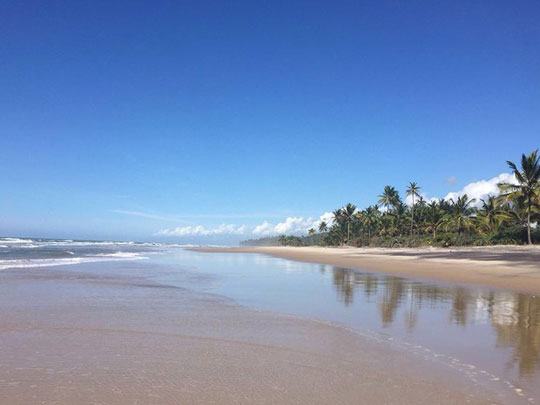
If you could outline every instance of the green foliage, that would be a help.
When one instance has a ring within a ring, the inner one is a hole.
[[[501,192],[499,197],[491,196],[481,202],[481,208],[474,208],[475,201],[464,194],[455,199],[434,201],[426,203],[420,195],[420,186],[414,182],[409,183],[406,194],[412,197],[412,203],[410,207],[403,203],[398,192],[394,187],[387,185],[379,196],[378,204],[358,211],[356,206],[350,203],[334,211],[333,223],[320,222],[318,229],[310,228],[308,236],[299,237],[282,235],[278,238],[266,238],[266,243],[290,246],[318,245],[323,246],[366,246],[399,247],[435,246],[439,247],[462,246],[480,246],[498,244],[540,243],[540,226],[534,226],[540,223],[540,166],[537,150],[528,155],[523,154],[520,168],[512,162],[507,162],[518,182],[498,184]]]
[[[304,244],[304,238],[299,237],[295,236],[291,236],[281,235],[278,239],[280,244],[284,246],[303,246]]]
[[[240,242],[240,245],[245,246],[280,246],[280,243],[278,237],[264,237],[262,238],[245,240]]]

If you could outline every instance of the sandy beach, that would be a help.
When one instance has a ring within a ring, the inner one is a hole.
[[[540,293],[540,246],[494,246],[492,247],[451,248],[361,248],[293,247],[250,247],[228,248],[198,248],[193,250],[204,252],[257,253],[294,260],[326,264],[396,275],[454,283],[478,285],[534,294]]]
[[[286,403],[291,404],[338,403],[501,403],[501,398],[451,370],[394,349],[390,345],[365,338],[346,329],[329,324],[245,308],[226,298],[153,281],[149,277],[159,271],[144,261],[119,263],[87,263],[82,265],[0,271],[0,403],[13,404],[44,403],[148,404],[195,403]],[[203,278],[195,273],[189,277],[191,283],[204,282]]]

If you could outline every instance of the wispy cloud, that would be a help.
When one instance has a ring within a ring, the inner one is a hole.
[[[132,210],[114,209],[112,212],[119,214],[140,217],[158,220],[185,223],[190,220],[199,219],[240,219],[259,218],[263,217],[270,218],[283,218],[284,214],[282,213],[236,213],[214,214],[185,214],[181,215],[169,214],[160,214],[148,212]]]
[[[151,219],[163,221],[176,222],[186,222],[178,217],[166,216],[156,214],[138,211],[124,210],[112,210],[112,212],[119,214],[138,217]]]

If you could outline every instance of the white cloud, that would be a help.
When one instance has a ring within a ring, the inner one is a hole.
[[[302,233],[309,229],[314,222],[312,218],[294,217],[287,217],[284,222],[279,223],[274,227],[274,231],[279,234],[284,234],[288,233],[293,234],[298,233]]]
[[[193,226],[177,227],[175,228],[163,229],[157,232],[156,235],[163,236],[200,236],[223,235],[241,235],[245,233],[246,229],[245,225],[238,226],[233,224],[222,224],[218,226],[213,228],[207,228],[201,225]]]
[[[412,195],[406,195],[405,201],[406,205],[411,206],[412,206]],[[426,194],[422,192],[423,193],[419,193],[422,198],[424,198],[424,200],[427,200],[427,196]],[[414,197],[415,204],[418,203],[419,197],[417,196]]]
[[[321,222],[325,222],[328,227],[332,226],[334,223],[334,216],[332,212],[325,212],[325,213],[321,215],[314,225],[318,228]]]
[[[270,233],[272,228],[273,228],[272,224],[266,221],[263,222],[263,223],[257,226],[253,229],[252,233],[256,235],[264,235]]]
[[[271,236],[283,234],[304,234],[311,228],[318,229],[320,223],[324,221],[329,226],[331,226],[333,222],[333,214],[330,212],[326,212],[317,219],[313,219],[312,217],[303,218],[305,217],[287,217],[284,221],[274,225],[266,221],[254,228],[252,232],[254,235],[263,236]]]
[[[501,174],[488,180],[483,180],[467,184],[462,190],[448,193],[444,198],[444,200],[448,200],[452,199],[455,200],[466,193],[469,199],[475,198],[476,202],[472,205],[477,206],[481,206],[481,199],[485,199],[489,196],[496,196],[500,193],[497,184],[506,182],[509,183],[516,183],[515,175],[508,173],[501,173]]]
[[[430,203],[433,201],[437,201],[440,199],[435,197],[428,198],[426,193],[421,192],[423,193],[419,193],[420,195],[428,205]],[[411,205],[412,207],[412,196],[408,195],[407,194],[405,201],[406,205],[410,207]],[[386,211],[387,207],[380,207],[379,210],[382,211]],[[415,204],[417,204],[419,200],[419,197],[415,197],[414,202],[415,200]]]
[[[333,224],[333,214],[330,212],[326,212],[316,219],[309,217],[287,217],[284,221],[274,224],[265,221],[261,224],[254,227],[250,231],[246,225],[224,224],[214,227],[207,227],[198,225],[170,228],[160,230],[154,235],[161,236],[201,236],[224,235],[243,235],[251,233],[259,237],[266,236],[273,236],[283,234],[290,234],[301,235],[307,233],[308,229],[312,228],[317,229],[322,221],[326,222],[329,227]]]
[[[511,183],[516,183],[516,180],[513,174],[507,173],[501,173],[501,174],[488,180],[483,180],[467,184],[467,185],[458,191],[448,193],[443,199],[448,201],[451,199],[455,200],[466,193],[469,199],[477,199],[473,205],[479,208],[482,204],[480,200],[485,199],[489,196],[496,196],[500,193],[497,184],[506,182]],[[423,199],[428,203],[441,200],[439,198],[435,197],[428,198],[425,193],[420,193]],[[412,206],[412,196],[406,196],[405,202],[408,206]],[[418,197],[415,198],[415,204],[418,200]],[[384,207],[380,209],[384,212]]]

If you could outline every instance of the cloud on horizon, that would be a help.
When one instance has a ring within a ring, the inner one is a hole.
[[[317,230],[321,222],[325,222],[330,226],[333,222],[333,216],[331,212],[326,212],[317,219],[310,217],[306,218],[302,217],[287,217],[284,221],[274,225],[266,221],[255,227],[252,231],[253,235],[260,236],[272,236],[284,234],[293,234],[291,235],[305,234],[311,227]]]
[[[163,229],[156,232],[155,236],[201,236],[224,235],[251,235],[259,237],[268,236],[274,236],[282,234],[289,234],[298,235],[305,234],[311,228],[318,229],[320,223],[324,221],[330,226],[333,222],[333,216],[331,212],[326,212],[317,219],[310,217],[306,218],[302,217],[288,217],[283,221],[275,224],[265,221],[261,224],[251,228],[245,225],[226,224],[222,224],[216,227],[206,227],[199,225]]]
[[[515,183],[517,182],[514,175],[509,173],[502,173],[488,180],[482,180],[470,183],[463,187],[461,190],[453,192],[449,192],[446,196],[441,199],[446,200],[455,200],[465,194],[467,194],[468,198],[477,200],[471,205],[480,208],[482,204],[481,200],[486,199],[490,196],[495,196],[499,195],[499,190],[497,185],[500,183]],[[434,197],[428,198],[426,193],[419,193],[427,203],[440,200],[440,198]],[[405,202],[408,206],[412,205],[412,196],[406,196]],[[419,198],[415,198],[416,203]]]
[[[326,222],[330,227],[333,223],[333,216],[332,212],[325,212],[319,218],[296,216],[287,217],[282,222],[274,223],[266,221],[258,225],[251,227],[246,225],[224,224],[214,227],[207,227],[199,225],[178,227],[159,230],[155,235],[158,236],[203,236],[224,235],[250,237],[266,237],[275,236],[283,234],[294,235],[301,235],[306,234],[309,229],[313,228],[317,230],[321,222]],[[443,199],[445,200],[456,199],[465,194],[471,199],[477,199],[473,205],[477,207],[481,206],[481,199],[485,199],[489,196],[496,196],[500,193],[497,184],[505,182],[512,183],[516,182],[514,175],[509,173],[502,173],[488,180],[482,180],[468,184],[458,191],[448,193]],[[434,197],[428,198],[427,193],[421,193],[421,195],[427,202],[438,201],[440,198]],[[412,198],[408,195],[405,199],[405,203],[410,206],[412,203]]]
[[[207,228],[203,226],[199,225],[195,226],[188,226],[165,229],[160,230],[155,234],[158,236],[201,236],[224,235],[243,235],[246,229],[245,225],[238,226],[234,224],[222,224],[213,228]]]
[[[488,180],[483,180],[470,183],[464,187],[460,191],[448,193],[444,198],[444,200],[448,200],[452,199],[455,200],[466,193],[469,199],[477,199],[472,205],[478,207],[482,205],[481,199],[486,199],[490,196],[495,196],[499,195],[499,190],[497,184],[502,183],[518,183],[514,175],[509,173],[502,173]]]

